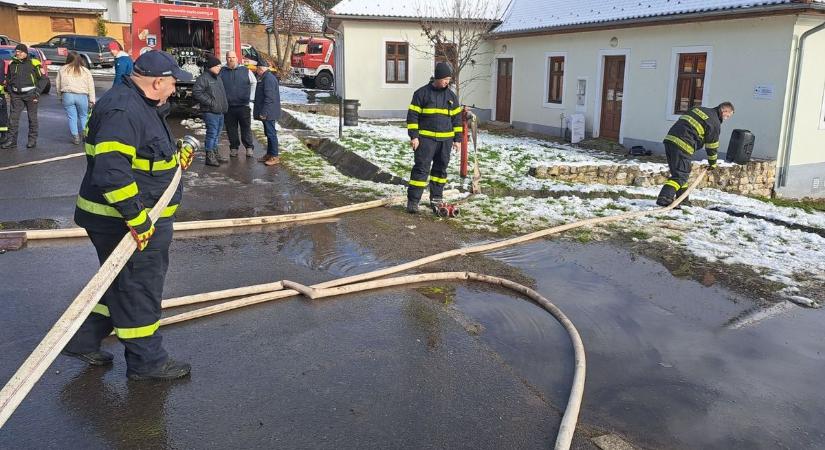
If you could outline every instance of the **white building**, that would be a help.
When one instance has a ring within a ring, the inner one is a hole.
[[[795,197],[825,197],[825,57],[825,26],[825,0],[613,0],[514,0],[488,43],[493,55],[487,63],[490,76],[461,101],[488,110],[491,119],[511,123],[514,127],[559,135],[565,117],[575,113],[585,114],[587,135],[614,139],[626,146],[639,145],[661,152],[663,137],[682,111],[694,105],[713,106],[728,99],[737,107],[734,117],[723,125],[720,151],[724,156],[732,129],[749,129],[756,137],[753,158],[776,160],[779,171],[776,188],[779,195]],[[386,42],[420,43],[422,38],[416,17],[400,17],[391,6],[363,0],[343,0],[329,17],[344,41],[344,79],[339,81],[348,98],[359,99],[366,115],[401,115],[414,89],[427,82],[432,63],[410,56],[410,80],[405,86],[389,85],[380,79],[387,58]]]

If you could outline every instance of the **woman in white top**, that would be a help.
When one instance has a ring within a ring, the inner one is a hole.
[[[85,129],[90,107],[96,102],[94,82],[90,71],[83,65],[83,61],[76,52],[70,52],[67,57],[65,65],[59,70],[56,80],[56,89],[66,112],[73,143],[78,145]]]

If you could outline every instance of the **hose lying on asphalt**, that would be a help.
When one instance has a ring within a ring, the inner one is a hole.
[[[304,293],[312,299],[384,287],[438,280],[471,280],[497,284],[528,296],[559,320],[569,334],[574,347],[575,369],[573,384],[555,445],[555,449],[569,449],[573,437],[583,393],[585,374],[585,356],[580,337],[574,326],[559,309],[535,291],[511,281],[491,276],[466,272],[450,272],[421,274],[360,283],[364,281],[382,277],[451,257],[495,250],[580,227],[612,222],[670,211],[681,203],[705,177],[707,169],[702,169],[693,183],[670,206],[603,217],[593,218],[554,227],[517,237],[487,244],[447,251],[411,262],[358,275],[332,280],[309,287],[287,280],[280,282],[231,289],[176,298],[163,301],[163,308],[168,308],[247,295],[249,296],[163,318],[159,324],[166,325]],[[127,235],[115,251],[131,243],[128,254],[119,267],[111,266],[109,259],[73,303],[0,393],[0,428],[75,332],[117,274],[134,249],[134,241]],[[95,298],[89,295],[80,311],[76,305],[89,289],[96,289]],[[177,186],[181,175],[180,170],[164,196]],[[49,337],[60,329],[59,341]],[[308,214],[316,217],[329,217],[322,212]],[[72,324],[64,323],[71,310]],[[152,209],[159,211],[169,202],[167,197],[161,207]],[[48,346],[48,353],[44,354],[43,346]],[[103,284],[102,277],[109,277]],[[48,340],[54,344],[44,345]]]
[[[82,153],[76,153],[55,157],[42,160],[32,161],[10,166],[0,167],[0,171],[2,171],[14,169],[27,166],[36,165],[61,160],[83,156],[86,154],[81,152]]]

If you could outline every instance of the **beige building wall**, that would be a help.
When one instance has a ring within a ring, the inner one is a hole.
[[[17,10],[15,6],[0,5],[0,34],[3,34],[14,40],[20,40],[20,32],[17,20]]]
[[[585,113],[587,132],[599,136],[601,103],[602,65],[605,55],[622,54],[626,55],[622,123],[619,141],[625,145],[636,144],[659,148],[663,137],[678,117],[673,111],[678,53],[703,51],[708,53],[708,64],[703,101],[705,106],[714,106],[724,100],[732,101],[736,107],[735,117],[723,125],[720,150],[726,152],[731,130],[737,128],[750,129],[756,136],[755,158],[776,158],[784,104],[794,16],[770,17],[644,27],[496,40],[497,58],[510,57],[514,59],[511,121],[516,125],[556,134],[561,131],[561,114]],[[558,54],[566,56],[562,105],[546,103],[547,56]],[[586,99],[584,108],[576,108],[576,84],[579,77],[587,80]],[[756,99],[753,92],[757,86],[766,86],[773,90],[770,98]],[[495,86],[491,91],[491,101],[494,105]]]
[[[28,45],[44,42],[56,35],[63,34],[71,34],[96,35],[97,15],[80,15],[63,13],[33,12],[18,12],[18,17],[20,33],[20,41]],[[51,17],[70,17],[74,18],[74,32],[58,32],[52,31],[51,21]]]

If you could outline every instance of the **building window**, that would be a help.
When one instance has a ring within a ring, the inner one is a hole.
[[[66,17],[50,17],[51,23],[51,32],[65,32],[74,33],[75,31],[74,18]]]
[[[405,42],[386,42],[385,65],[385,77],[386,83],[408,83],[408,44]]]
[[[678,62],[674,110],[674,114],[679,114],[684,113],[696,106],[701,106],[702,102],[705,80],[707,57],[707,53],[680,53]]]
[[[548,78],[549,82],[548,86],[547,103],[561,104],[562,102],[564,72],[565,58],[562,56],[550,56],[548,60],[549,73]]]

